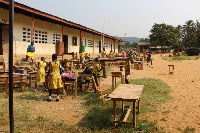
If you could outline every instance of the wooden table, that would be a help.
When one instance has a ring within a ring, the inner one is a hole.
[[[106,75],[106,64],[113,63],[119,63],[128,62],[126,61],[130,58],[124,57],[126,58],[120,57],[117,57],[113,58],[99,58],[101,64],[104,66],[103,71],[103,78],[104,78],[108,77]]]
[[[141,61],[133,61],[134,67],[134,69],[141,70],[143,70],[143,62]]]
[[[9,96],[9,77],[8,73],[3,73],[5,74],[0,74],[0,81],[5,83],[5,87],[7,95],[8,98]],[[20,86],[19,86],[21,93],[22,91],[22,78],[20,74],[13,74],[13,83],[17,82],[15,81],[20,81]],[[26,75],[21,75],[24,76]]]
[[[140,106],[140,98],[144,85],[139,85],[125,84],[121,84],[108,96],[113,102],[113,107],[114,119],[114,123],[131,124],[134,128],[136,125],[136,101],[138,101],[138,105],[137,109],[139,114]],[[124,121],[117,121],[116,118],[116,101],[122,101],[122,109],[124,112],[124,107],[127,108],[129,108],[123,120]],[[132,108],[133,108],[133,122],[127,122],[127,120]],[[123,102],[125,101],[134,103],[133,104],[133,106],[124,106]]]
[[[78,74],[82,76],[82,80],[85,79],[86,81],[86,77],[91,78],[92,78],[93,74],[91,72],[90,74],[88,73],[78,72]],[[92,83],[92,87],[95,91],[96,93],[96,89],[93,82]],[[82,91],[88,91],[86,89],[82,88]]]
[[[79,67],[79,60],[66,60],[65,62],[66,64],[71,62],[72,63],[77,65],[77,70]]]
[[[66,97],[65,84],[70,85],[70,84],[74,84],[75,90],[75,100],[77,96],[77,78],[72,78],[74,79],[70,79],[70,81],[63,80],[63,91],[64,97]]]
[[[174,65],[172,64],[167,65],[169,66],[169,74],[173,74],[174,70]],[[172,71],[170,71],[170,67],[172,67]]]
[[[122,72],[111,72],[112,76],[112,90],[113,92],[116,87],[116,77],[122,78],[121,79],[121,84],[124,84],[124,75],[122,75]]]

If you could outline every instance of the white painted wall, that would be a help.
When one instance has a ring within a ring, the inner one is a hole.
[[[35,54],[42,55],[51,55],[55,53],[56,49],[55,44],[53,44],[53,35],[54,33],[62,35],[62,25],[60,25],[44,21],[37,19],[34,18],[34,29],[42,31],[47,32],[47,44],[37,43],[35,43],[35,46],[36,50]],[[23,42],[23,28],[30,28],[31,30],[32,21],[32,17],[26,16],[22,14],[16,13],[14,13],[14,54],[17,55],[26,55],[27,47],[31,44],[27,42]],[[64,35],[68,35],[68,52],[79,52],[80,42],[80,30],[64,26],[63,29],[63,33]],[[0,8],[0,20],[4,19],[7,20],[7,24],[9,24],[9,11],[4,9]],[[83,45],[85,45],[85,39],[93,41],[93,34],[82,31],[82,35]],[[103,42],[107,42],[109,44],[113,43],[113,50],[114,48],[114,41],[111,39],[105,38]],[[76,36],[77,38],[77,46],[73,46],[72,43],[72,37],[73,37]],[[93,53],[93,47],[86,47],[86,52],[89,53]],[[99,41],[97,42],[101,41],[101,36],[95,35],[94,36],[94,41]],[[95,46],[94,51],[94,53],[99,53],[99,47]],[[116,51],[114,52],[118,52],[118,43],[116,40]],[[108,54],[111,49],[110,47],[109,47],[106,50]],[[61,42],[62,40],[62,36],[60,40]]]

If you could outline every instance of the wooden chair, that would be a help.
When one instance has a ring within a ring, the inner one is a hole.
[[[0,78],[0,84],[4,84],[5,86],[7,97],[8,99],[9,97],[9,90],[8,85],[9,87],[8,82],[8,78]]]
[[[19,84],[17,85],[19,86],[14,88],[20,88],[21,93],[22,91],[22,77],[20,76],[18,77],[13,77],[13,85]]]
[[[0,60],[0,66],[4,67],[1,69],[0,70],[4,72],[5,72],[5,63],[3,57],[1,55]]]
[[[104,105],[106,101],[107,101],[112,99],[106,97],[109,95],[109,91],[112,91],[110,87],[109,89],[101,88],[100,85],[99,78],[97,78],[97,81],[99,86],[98,87],[95,81],[94,76],[92,76],[92,79],[96,89],[96,93],[98,94],[100,101],[102,99]]]

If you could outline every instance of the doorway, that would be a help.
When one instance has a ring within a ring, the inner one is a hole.
[[[68,35],[63,35],[64,48],[64,53],[68,53]]]
[[[99,53],[101,53],[101,41],[99,41]]]
[[[5,53],[3,54],[8,53],[9,38],[9,25],[5,24],[0,24],[0,55],[4,55],[2,54]]]
[[[112,50],[112,43],[111,45],[111,52]]]

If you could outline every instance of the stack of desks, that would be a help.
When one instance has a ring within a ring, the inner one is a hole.
[[[133,61],[134,69],[141,70],[143,70],[143,62],[141,61]]]
[[[138,101],[138,105],[137,110],[138,108],[138,114],[140,110],[140,98],[144,85],[139,85],[125,84],[121,84],[108,96],[113,102],[113,107],[114,119],[114,123],[131,124],[134,128],[136,125],[136,101]],[[122,101],[122,109],[124,112],[124,108],[129,108],[123,120],[124,121],[117,121],[116,118],[116,102],[118,101]],[[133,122],[127,122],[128,117],[131,111],[132,108],[133,110]],[[124,101],[128,102],[132,102],[133,104],[133,106],[124,106]]]

